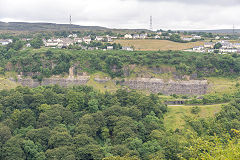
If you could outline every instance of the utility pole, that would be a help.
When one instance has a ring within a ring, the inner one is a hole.
[[[153,30],[152,17],[151,15],[150,17],[150,30],[152,31]]]
[[[235,36],[235,25],[233,23],[233,36]]]
[[[72,18],[70,14],[69,21],[69,32],[72,33]]]

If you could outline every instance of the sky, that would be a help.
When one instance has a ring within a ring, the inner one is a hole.
[[[228,29],[232,28],[234,23],[236,28],[240,28],[240,23],[239,19],[240,11],[240,0],[0,0],[0,21],[9,22],[39,22],[62,23],[69,23],[69,16],[71,15],[73,24],[92,26],[101,26],[111,28],[148,29],[150,28],[150,16],[152,16],[153,22],[153,30],[161,29],[184,30],[209,29]]]

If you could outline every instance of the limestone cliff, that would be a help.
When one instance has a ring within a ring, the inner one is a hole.
[[[10,78],[9,80],[20,83],[20,84],[24,86],[35,87],[43,85],[52,85],[57,84],[61,86],[79,85],[83,85],[87,83],[90,77],[88,76],[79,76],[75,78],[71,77],[65,78],[60,78],[56,77],[52,78],[44,78],[40,83],[38,80],[30,78],[23,78],[20,76],[18,76],[17,80]]]
[[[201,95],[206,94],[208,86],[208,84],[207,80],[196,80],[182,81],[184,80],[175,81],[171,80],[167,82],[161,79],[153,78],[138,78],[134,79],[126,80],[120,82],[121,85],[128,86],[130,89],[145,90],[149,91],[153,93],[161,93],[167,95],[175,94],[188,95]],[[57,84],[61,86],[82,85],[86,85],[90,78],[89,76],[78,76],[76,77],[70,76],[67,78],[56,77],[50,78],[44,78],[41,83],[40,81],[29,78],[23,78],[19,75],[17,80],[10,78],[11,81],[18,82],[18,83],[24,85],[22,86],[36,87],[42,85],[52,85]],[[107,81],[111,81],[111,79],[106,77],[107,78],[100,79],[102,78],[95,78],[94,80],[99,83],[106,83]]]
[[[151,78],[138,78],[134,80],[126,80],[120,84],[125,85],[132,89],[143,90],[147,90],[153,93],[162,93],[166,95],[176,94],[187,95],[201,95],[206,94],[208,85],[207,80],[200,80],[180,81],[173,81],[171,80],[166,82],[161,79]]]

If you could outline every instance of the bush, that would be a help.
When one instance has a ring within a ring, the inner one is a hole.
[[[201,110],[201,108],[197,106],[193,106],[195,107],[192,107],[191,112],[193,114],[198,114]]]

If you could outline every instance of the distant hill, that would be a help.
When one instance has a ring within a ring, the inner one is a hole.
[[[221,34],[232,34],[233,33],[233,29],[220,29],[218,30],[181,30],[181,32],[187,31],[190,32],[204,32],[208,33]],[[240,33],[240,29],[235,29],[235,33],[239,34]]]
[[[149,30],[145,29],[112,29],[104,27],[98,26],[85,26],[77,25],[71,24],[73,25],[68,24],[64,24],[48,23],[37,23],[19,22],[8,22],[8,23],[0,21],[0,31],[32,31],[36,32],[41,31],[55,31],[68,30],[70,29],[76,31],[86,30],[91,31],[105,31],[110,30],[114,32],[128,33],[131,32],[143,32],[141,31],[149,32]]]
[[[75,25],[65,24],[47,23],[36,23],[18,22],[10,22],[8,23],[4,22],[0,22],[0,30],[4,30],[19,31],[48,31],[65,30],[69,30],[67,29],[76,30],[106,30],[108,29],[104,27],[94,26],[85,26]]]

